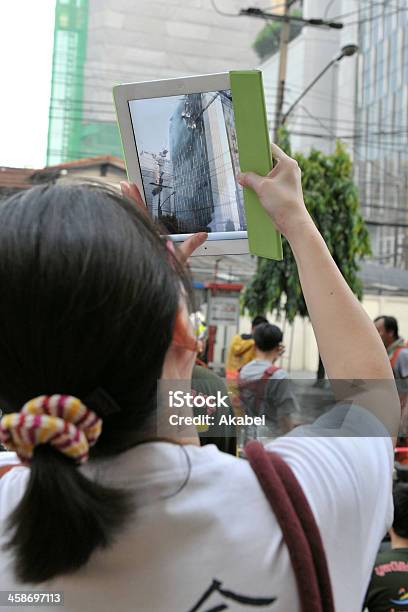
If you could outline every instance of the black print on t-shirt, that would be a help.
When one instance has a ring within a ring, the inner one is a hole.
[[[236,593],[222,588],[222,582],[216,579],[213,579],[212,583],[208,589],[204,593],[193,607],[187,612],[220,612],[229,609],[228,604],[222,603],[214,607],[204,609],[202,606],[209,598],[213,593],[218,592],[223,598],[228,599],[246,606],[261,607],[272,604],[276,601],[276,597],[271,597],[267,598],[263,597],[251,597]]]

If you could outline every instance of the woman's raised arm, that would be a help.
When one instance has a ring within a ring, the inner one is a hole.
[[[288,240],[296,260],[303,292],[321,356],[329,377],[333,380],[358,380],[369,381],[365,387],[369,392],[370,402],[362,401],[363,405],[376,413],[392,432],[397,431],[400,418],[399,402],[389,361],[382,342],[374,325],[348,286],[336,265],[323,239],[313,222],[304,204],[301,183],[301,172],[297,162],[288,156],[277,145],[272,145],[272,152],[277,164],[265,178],[250,172],[241,174],[239,178],[240,184],[255,191],[278,229]],[[386,415],[382,414],[384,392],[387,400]],[[373,395],[377,398],[373,406]]]

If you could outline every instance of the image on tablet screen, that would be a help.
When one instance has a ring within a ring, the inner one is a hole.
[[[223,233],[246,230],[242,188],[237,183],[236,176],[239,171],[238,151],[231,92],[227,90],[128,101],[139,160],[146,203],[150,213],[171,234],[183,234],[202,231]]]

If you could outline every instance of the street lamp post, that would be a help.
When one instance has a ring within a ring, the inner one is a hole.
[[[358,50],[358,46],[354,44],[350,44],[343,46],[340,53],[328,63],[325,67],[312,81],[300,95],[291,105],[282,117],[281,124],[284,125],[288,117],[297,105],[324,74],[336,63],[340,61],[345,57],[349,57],[354,55]]]

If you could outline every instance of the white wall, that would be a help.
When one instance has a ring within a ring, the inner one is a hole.
[[[278,325],[284,331],[284,342],[286,350],[280,365],[292,373],[304,371],[312,373],[316,372],[318,363],[318,355],[317,346],[312,327],[308,319],[296,318],[293,326],[285,325],[284,321],[270,315],[266,316],[271,323]],[[365,295],[362,304],[371,319],[381,315],[395,316],[399,324],[400,335],[407,339],[408,335],[408,297]],[[223,330],[221,327],[216,338],[215,361],[220,363],[224,336]],[[251,325],[251,318],[243,315],[240,319],[239,333],[250,333]],[[227,337],[227,347],[235,331],[229,327]]]

